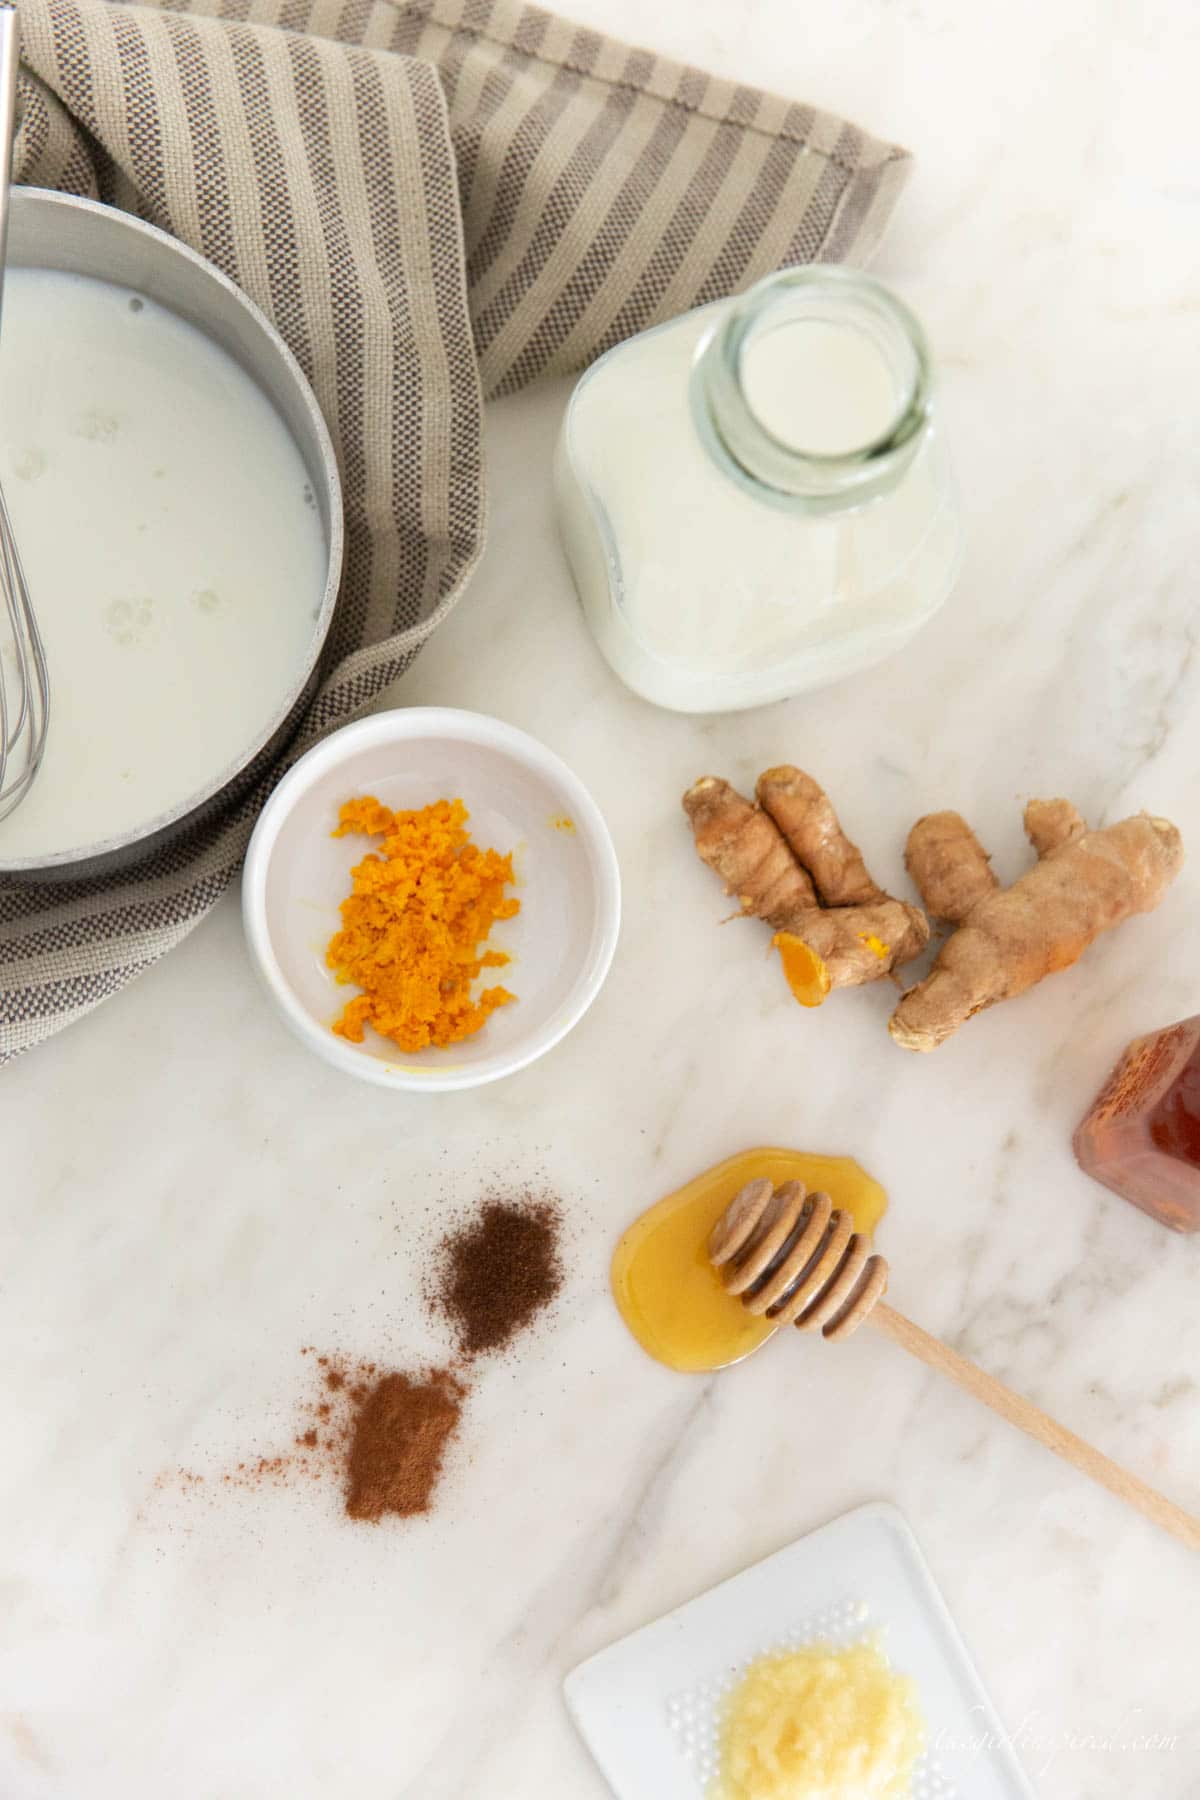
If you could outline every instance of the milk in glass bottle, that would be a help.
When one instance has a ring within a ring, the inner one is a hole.
[[[947,599],[960,566],[962,532],[953,479],[933,418],[931,361],[924,333],[910,310],[878,282],[848,268],[816,266],[773,274],[739,298],[698,309],[614,347],[581,377],[569,404],[554,461],[559,525],[585,613],[605,656],[630,688],[656,704],[688,712],[743,709],[818,687],[877,661],[903,645]]]

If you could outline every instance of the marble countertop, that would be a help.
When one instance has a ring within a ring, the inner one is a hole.
[[[715,1379],[674,1376],[645,1360],[619,1324],[604,1283],[614,1237],[642,1206],[732,1150],[767,1142],[856,1154],[891,1190],[883,1232],[896,1304],[1192,1509],[1200,1509],[1200,1240],[1172,1236],[1076,1171],[1069,1133],[1127,1039],[1198,1009],[1200,856],[1155,915],[1104,940],[1077,969],[975,1023],[930,1060],[903,1055],[887,1040],[882,987],[801,1016],[751,933],[719,932],[720,892],[691,853],[677,795],[701,771],[748,782],[766,762],[793,759],[825,779],[880,878],[899,886],[906,825],[933,806],[963,810],[1011,877],[1021,866],[1020,806],[1030,793],[1069,793],[1094,822],[1150,805],[1198,843],[1194,417],[1196,183],[1187,127],[1196,21],[1188,8],[1015,1],[1000,17],[945,0],[669,0],[648,25],[636,0],[573,0],[579,18],[841,111],[915,149],[918,163],[876,266],[927,321],[943,372],[943,413],[965,491],[971,545],[958,597],[904,655],[845,687],[748,715],[691,720],[653,711],[620,688],[587,637],[552,530],[547,463],[565,388],[543,388],[491,414],[492,541],[475,586],[394,697],[488,709],[540,735],[580,771],[609,817],[623,868],[627,918],[610,982],[588,1018],[547,1061],[492,1089],[433,1100],[385,1095],[333,1073],[293,1043],[254,987],[232,901],[135,987],[0,1077],[0,1792],[6,1800],[523,1800],[607,1792],[563,1712],[560,1678],[579,1659],[861,1500],[891,1497],[905,1512],[1045,1800],[1181,1800],[1200,1793],[1193,1566],[1185,1550],[870,1332],[836,1352],[791,1339]],[[421,1260],[442,1209],[477,1197],[490,1180],[548,1183],[569,1205],[568,1285],[558,1312],[516,1358],[483,1371],[434,1517],[370,1529],[345,1523],[330,1483],[222,1485],[218,1472],[287,1438],[308,1382],[305,1343],[409,1366],[446,1348],[420,1304]]]

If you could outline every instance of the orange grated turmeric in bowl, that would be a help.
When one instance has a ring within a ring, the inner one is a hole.
[[[341,904],[342,929],[330,940],[325,959],[340,983],[355,983],[363,992],[348,1002],[332,1028],[337,1035],[360,1044],[367,1024],[407,1052],[455,1043],[479,1031],[496,1009],[516,997],[502,986],[490,987],[472,999],[471,986],[483,969],[501,967],[511,959],[503,951],[481,950],[495,922],[516,916],[521,903],[503,892],[513,880],[512,857],[474,845],[465,826],[469,815],[461,799],[439,800],[419,810],[393,812],[368,795],[343,804],[334,836],[357,834],[382,838],[378,853],[369,854],[352,869],[352,892]]]

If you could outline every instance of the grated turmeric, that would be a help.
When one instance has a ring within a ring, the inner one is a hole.
[[[362,1042],[366,1024],[407,1052],[455,1043],[479,1031],[496,1009],[516,998],[502,985],[486,989],[473,1000],[470,987],[482,970],[504,966],[511,959],[504,951],[480,950],[496,921],[515,917],[521,902],[503,891],[513,880],[512,857],[474,845],[465,826],[469,816],[461,799],[439,800],[419,810],[393,812],[368,795],[343,804],[334,836],[357,834],[382,838],[379,853],[368,854],[352,871],[353,891],[341,904],[342,929],[330,940],[325,959],[341,983],[354,983],[363,991],[347,1003],[332,1030],[352,1042]]]

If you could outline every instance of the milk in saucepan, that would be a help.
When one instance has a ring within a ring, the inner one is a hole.
[[[327,575],[327,544],[300,451],[267,397],[227,353],[177,316],[137,294],[91,277],[16,267],[6,274],[0,353],[0,474],[46,649],[53,697],[44,763],[27,798],[0,826],[0,859],[38,857],[118,838],[181,806],[256,744],[306,664]]]

